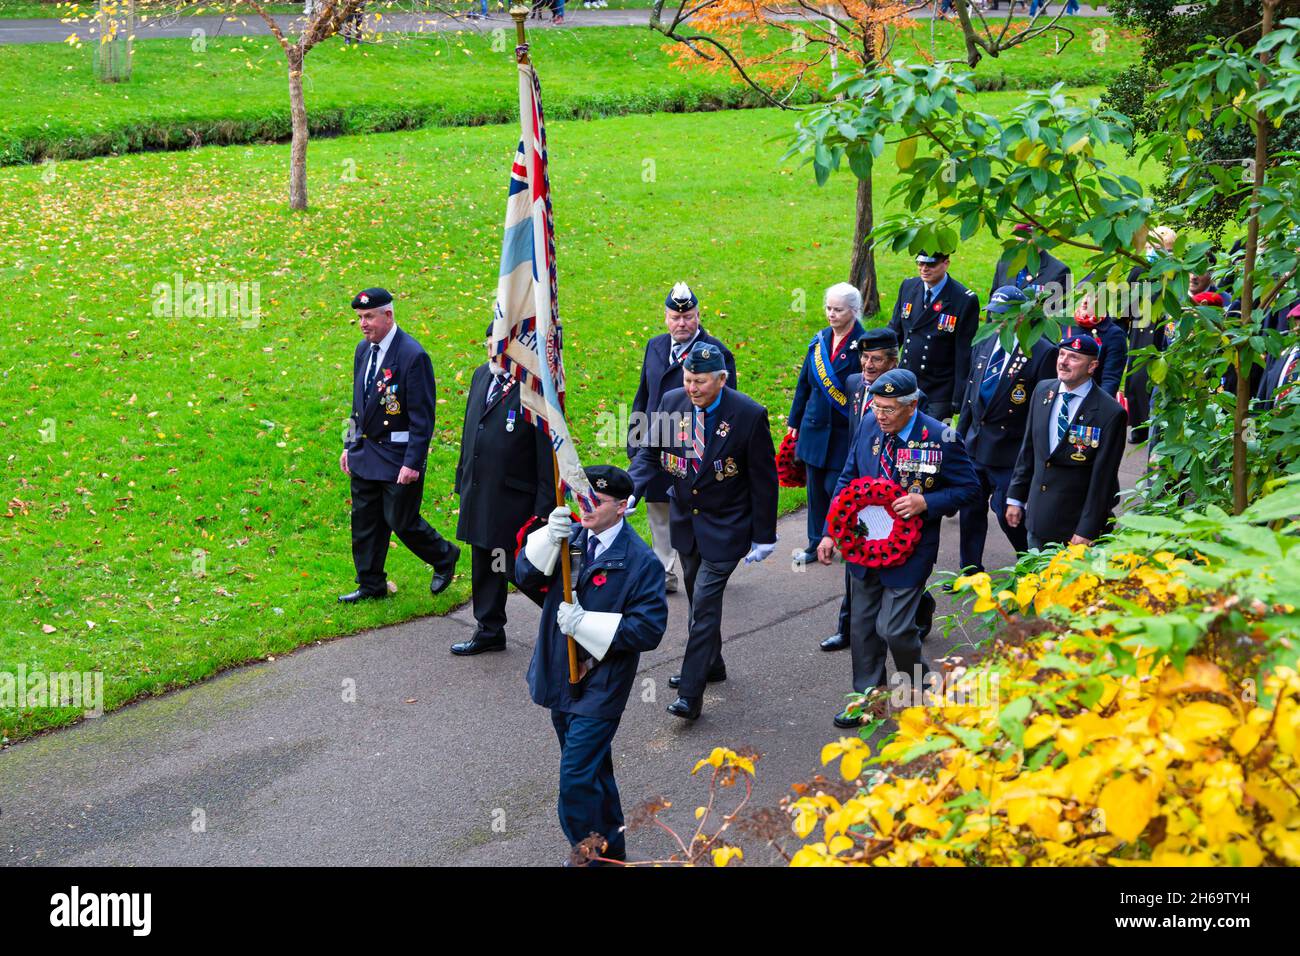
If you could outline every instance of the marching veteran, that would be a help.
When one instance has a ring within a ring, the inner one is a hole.
[[[846,379],[858,369],[857,347],[864,331],[860,323],[862,300],[858,288],[848,283],[839,283],[827,289],[824,296],[824,310],[828,325],[813,336],[803,361],[787,422],[789,432],[796,440],[795,456],[806,465],[808,545],[800,560],[812,561],[825,524],[831,494],[846,457],[851,436],[852,404]]]
[[[420,515],[427,456],[435,421],[435,381],[430,359],[420,344],[395,324],[392,295],[383,288],[368,288],[351,300],[364,338],[355,349],[352,406],[347,438],[338,465],[351,480],[351,534],[357,589],[337,599],[344,604],[388,596],[385,562],[392,534],[433,569],[429,591],[435,595],[446,589],[453,578],[460,552]]]
[[[689,605],[689,633],[681,673],[669,678],[669,687],[679,688],[679,696],[666,710],[675,716],[692,721],[700,716],[705,684],[725,680],[721,628],[724,593],[728,580],[742,559],[747,563],[765,560],[775,550],[778,494],[777,472],[767,410],[748,396],[724,386],[727,376],[721,352],[712,344],[696,342],[684,364],[683,387],[665,394],[657,410],[678,425],[657,439],[662,447],[641,449],[630,472],[636,489],[642,491],[660,470],[669,475],[671,541],[681,558]]]
[[[1049,543],[1090,544],[1108,529],[1119,493],[1118,472],[1125,445],[1127,417],[1121,405],[1093,380],[1102,348],[1096,339],[1082,331],[1060,341],[1057,359],[1057,377],[1040,382],[1033,393],[1024,438],[1006,496],[1006,522],[1013,527],[1025,523],[1029,546],[1037,550]]]
[[[901,518],[921,517],[921,538],[908,559],[900,566],[878,569],[850,563],[852,582],[850,631],[853,690],[861,694],[886,685],[886,651],[893,653],[895,668],[919,690],[929,666],[922,651],[918,619],[927,580],[938,556],[942,520],[979,499],[979,482],[961,441],[937,419],[917,410],[918,390],[916,377],[906,369],[894,369],[880,376],[870,388],[872,415],[865,416],[855,435],[836,489],[837,494],[859,477],[892,479],[906,492],[889,506]],[[847,707],[833,718],[837,728],[857,727],[862,718]],[[835,546],[833,538],[826,534],[819,543],[818,558],[824,564],[830,564]]]
[[[603,465],[584,468],[599,505],[575,524],[567,507],[554,508],[545,525],[530,533],[515,566],[516,582],[526,590],[548,587],[527,679],[533,702],[550,709],[561,750],[558,810],[562,830],[573,846],[594,833],[608,841],[603,857],[625,860],[624,821],[613,771],[612,742],[634,682],[640,653],[658,647],[667,626],[667,607],[661,561],[623,518],[634,486],[628,474],[618,467]],[[566,547],[580,555],[572,564],[573,603],[564,602],[559,553]],[[566,634],[571,634],[579,647],[579,693],[571,692]]]
[[[685,282],[677,282],[668,293],[664,306],[666,332],[653,337],[648,341],[643,358],[640,380],[629,417],[628,458],[633,459],[655,425],[645,421],[657,408],[664,393],[682,386],[683,363],[696,341],[714,345],[722,354],[727,376],[726,387],[738,388],[735,359],[725,345],[700,326],[698,297]],[[675,571],[677,556],[672,546],[669,525],[668,481],[666,476],[659,476],[645,489],[644,498],[652,545],[664,566],[666,589],[673,594],[679,588]]]

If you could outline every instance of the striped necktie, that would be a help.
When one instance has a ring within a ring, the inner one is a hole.
[[[1071,417],[1070,410],[1070,401],[1076,397],[1075,393],[1066,392],[1062,392],[1061,397],[1061,403],[1057,421],[1057,445],[1066,437],[1069,426]]]
[[[378,369],[378,358],[380,350],[380,346],[376,343],[372,343],[371,348],[371,353],[366,376],[364,389],[365,393],[369,393],[374,384]]]
[[[979,391],[982,404],[987,406],[996,390],[1002,375],[1005,353],[999,345],[994,351],[989,360]]]
[[[693,447],[695,456],[694,467],[695,474],[699,473],[705,446],[705,432],[704,423],[705,413],[703,409],[695,408],[695,421],[693,437]]]
[[[888,434],[885,438],[883,450],[879,463],[881,473],[891,481],[897,481],[897,474],[895,464],[896,434]]]

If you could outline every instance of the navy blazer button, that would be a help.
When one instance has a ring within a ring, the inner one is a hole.
[[[693,515],[697,515],[699,514],[699,510],[697,507],[696,509],[692,509],[692,513]]]

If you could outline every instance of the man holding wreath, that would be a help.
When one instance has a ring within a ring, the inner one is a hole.
[[[911,553],[899,566],[878,568],[849,563],[852,580],[850,635],[854,692],[863,693],[886,686],[886,649],[893,653],[896,670],[918,686],[930,669],[921,649],[921,637],[916,623],[926,584],[938,555],[941,520],[978,500],[980,486],[973,467],[960,440],[938,420],[917,410],[918,386],[915,375],[904,368],[883,373],[870,387],[872,416],[865,416],[858,429],[835,490],[836,497],[857,478],[886,478],[899,486],[900,493],[884,516],[899,519],[921,518],[920,539]],[[846,708],[834,717],[835,726],[847,729],[859,726],[862,717]],[[837,542],[827,533],[818,546],[818,560],[829,565]]]

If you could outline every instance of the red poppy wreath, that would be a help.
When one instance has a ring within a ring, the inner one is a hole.
[[[778,482],[781,487],[806,487],[806,469],[804,463],[795,457],[796,440],[793,435],[787,434],[781,443],[776,456],[776,463]]]
[[[892,511],[891,503],[906,493],[898,484],[886,478],[861,477],[848,484],[831,504],[828,515],[828,532],[847,562],[875,568],[886,568],[900,565],[909,558],[920,539],[922,520],[918,517],[902,518]],[[893,520],[892,532],[886,537],[875,539],[867,537],[867,529],[860,519],[861,510],[873,505],[883,507]]]

